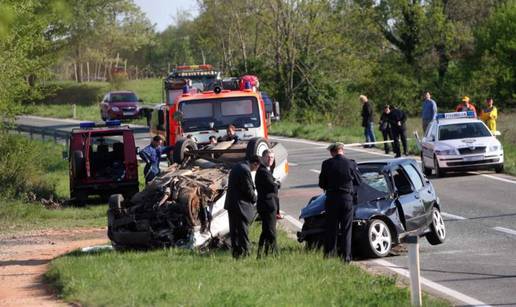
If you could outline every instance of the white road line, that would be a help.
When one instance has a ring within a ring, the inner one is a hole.
[[[298,163],[288,162],[288,165],[291,166],[299,166],[299,164]]]
[[[491,306],[476,299],[444,286],[423,277],[421,277],[421,283],[427,287],[434,290],[456,299],[468,305],[477,306],[482,306],[486,307]],[[371,261],[381,266],[385,267],[407,278],[411,278],[410,277],[409,271],[394,264],[388,261],[381,259],[378,259]]]
[[[515,180],[511,180],[495,176],[487,174],[482,174],[478,172],[468,172],[470,173],[480,175],[484,177],[500,181],[509,183],[516,184],[516,182]]]
[[[460,216],[444,212],[441,212],[441,214],[443,217],[447,217],[455,220],[466,220],[467,218]]]
[[[494,230],[508,234],[515,235],[516,237],[516,230],[511,229],[503,227],[493,227]]]
[[[284,218],[301,231],[303,224],[299,220],[295,218],[290,215],[288,215],[284,214]]]
[[[318,174],[320,174],[320,170],[312,169],[308,170],[310,171]]]
[[[423,277],[421,277],[421,283],[427,287],[446,295],[454,298],[468,305],[488,307],[492,307],[491,306],[483,302],[454,290],[441,285]],[[409,271],[398,266],[388,261],[381,259],[372,260],[372,262],[389,269],[407,278],[411,278],[410,277]],[[289,215],[284,215],[284,217],[287,221],[291,222],[293,226],[301,230],[302,224],[300,221]]]

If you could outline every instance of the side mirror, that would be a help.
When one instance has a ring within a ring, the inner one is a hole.
[[[68,157],[68,152],[67,150],[63,150],[62,153],[62,158],[63,160],[67,160],[69,156]]]
[[[493,134],[495,136],[501,136],[501,132],[497,130],[498,131],[494,131]]]
[[[278,101],[276,101],[273,103],[273,107],[274,119],[275,121],[279,121],[280,117],[280,105]]]
[[[175,111],[173,115],[173,119],[178,122],[182,122],[183,120],[183,113],[180,111]]]
[[[137,146],[136,149],[136,154],[138,155],[140,151],[140,147]]]

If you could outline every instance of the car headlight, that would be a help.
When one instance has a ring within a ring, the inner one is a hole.
[[[501,144],[499,145],[493,145],[489,146],[489,151],[491,152],[495,152],[501,150],[502,150],[502,146]]]
[[[438,155],[455,155],[457,154],[455,150],[456,149],[445,149],[441,150],[435,150],[435,154]]]
[[[112,109],[111,110],[115,112],[118,112],[120,109],[118,107],[114,106],[110,108]]]

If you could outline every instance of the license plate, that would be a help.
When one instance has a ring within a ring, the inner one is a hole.
[[[485,159],[483,155],[478,155],[476,156],[470,156],[464,157],[464,161],[477,161]]]
[[[126,116],[132,116],[133,114],[133,112],[123,112],[123,115]]]

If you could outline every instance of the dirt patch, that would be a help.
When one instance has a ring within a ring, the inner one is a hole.
[[[108,241],[105,228],[79,228],[77,229],[36,231],[29,233],[4,235],[0,237],[0,288],[0,306],[62,306],[66,304],[58,299],[43,282],[43,274],[47,271],[49,262],[59,256],[81,247],[102,244]]]

